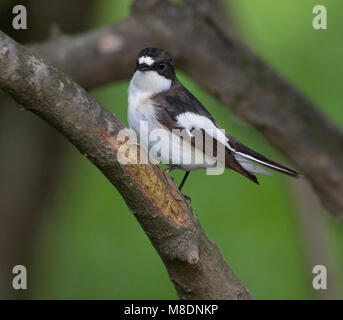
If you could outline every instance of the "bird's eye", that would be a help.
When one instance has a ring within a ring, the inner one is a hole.
[[[166,65],[164,63],[160,63],[158,66],[159,70],[161,70],[165,69]]]

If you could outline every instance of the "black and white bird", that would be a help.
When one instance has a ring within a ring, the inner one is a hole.
[[[212,116],[205,108],[180,82],[176,76],[171,57],[166,51],[156,48],[147,48],[140,51],[138,55],[136,68],[128,89],[128,121],[130,128],[134,130],[139,137],[141,121],[147,121],[150,131],[156,129],[164,129],[172,135],[172,129],[185,129],[192,137],[192,130],[199,130],[205,133],[215,129],[222,129]],[[214,147],[221,143],[225,149],[225,168],[234,170],[257,184],[256,173],[270,175],[270,173],[264,169],[260,165],[294,177],[299,177],[298,173],[265,157],[249,148],[224,131],[223,135],[212,136]],[[208,167],[207,161],[201,164],[185,164],[174,161],[171,153],[161,159],[163,163],[170,165],[168,172],[177,168],[187,171],[179,187],[181,190],[190,172],[195,169]],[[182,148],[173,142],[173,148]],[[146,148],[151,148],[150,141]],[[202,150],[195,150],[195,152],[205,152]],[[194,147],[190,142],[190,148]],[[169,139],[166,143],[170,143]]]

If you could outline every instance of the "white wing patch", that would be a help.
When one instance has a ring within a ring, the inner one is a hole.
[[[141,64],[147,64],[148,66],[152,66],[150,65],[154,64],[155,60],[153,59],[149,56],[143,56],[139,58],[138,63]]]
[[[212,121],[212,120],[204,116],[190,112],[180,113],[176,118],[177,124],[181,127],[185,128],[185,129],[190,131],[194,129],[203,130],[209,135],[214,138],[219,142],[228,147],[228,139],[225,135],[224,130],[217,127]]]
[[[225,131],[223,129],[219,128],[208,118],[204,116],[190,112],[184,112],[186,113],[179,114],[176,118],[177,123],[179,126],[184,128],[188,131],[195,129],[203,129],[206,133],[214,138],[219,142],[223,144],[233,153],[235,158],[240,164],[244,169],[252,173],[256,173],[266,175],[272,175],[270,173],[254,163],[253,160],[262,164],[265,163],[250,156],[237,151],[230,145],[228,137],[225,135]],[[268,165],[272,167],[274,166]]]

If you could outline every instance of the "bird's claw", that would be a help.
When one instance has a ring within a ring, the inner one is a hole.
[[[184,194],[182,194],[184,198],[188,201],[189,201],[190,204],[191,202],[191,198],[188,196]]]

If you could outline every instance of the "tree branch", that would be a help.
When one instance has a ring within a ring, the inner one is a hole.
[[[76,36],[65,36],[58,40],[29,46],[34,52],[44,57],[69,74],[85,88],[89,88],[129,77],[133,71],[136,54],[141,49],[148,46],[161,47],[171,52],[176,62],[176,66],[184,70],[204,88],[214,95],[238,116],[262,132],[267,139],[288,157],[310,182],[325,207],[343,221],[343,144],[343,133],[312,103],[266,65],[228,31],[224,31],[204,10],[199,14],[190,6],[174,6],[166,1],[148,1],[143,6],[141,1],[136,1],[132,15],[120,24]]]
[[[97,167],[118,190],[150,239],[165,265],[179,297],[183,299],[251,299],[251,295],[224,260],[219,249],[207,236],[202,228],[196,215],[170,180],[158,166],[122,164],[117,160],[118,150],[122,142],[117,139],[118,132],[125,127],[114,115],[105,109],[83,89],[60,71],[32,55],[23,47],[16,43],[0,31],[0,88],[12,96],[14,100],[52,125],[71,142],[85,156]]]

